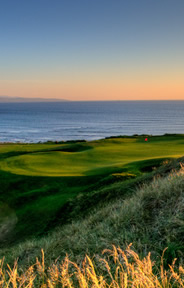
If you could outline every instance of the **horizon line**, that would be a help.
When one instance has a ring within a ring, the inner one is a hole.
[[[0,103],[25,103],[44,102],[48,102],[46,103],[53,102],[142,102],[166,102],[170,101],[171,102],[180,101],[184,101],[184,99],[142,99],[118,100],[73,100],[52,98],[54,99],[48,98],[35,98],[35,101],[32,97],[31,101],[30,98],[22,98],[21,101],[11,101],[11,99],[8,100],[10,101],[1,101],[1,99],[0,98]],[[30,101],[25,101],[28,100]]]

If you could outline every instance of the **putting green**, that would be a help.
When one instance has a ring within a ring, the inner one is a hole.
[[[26,154],[8,157],[0,161],[0,169],[14,174],[36,176],[82,176],[102,174],[109,171],[110,172],[127,164],[136,161],[156,158],[179,157],[184,155],[184,135],[170,136],[160,136],[148,137],[147,143],[143,136],[123,138],[114,138],[95,141],[83,143],[79,145],[79,143],[73,143],[68,146],[64,145],[63,146],[53,145],[49,146],[45,144],[41,144],[35,153],[32,147],[31,151],[25,150],[26,146],[22,145],[20,150],[23,152],[26,151]],[[13,145],[11,145],[11,150],[13,150]],[[40,151],[41,146],[43,150]]]

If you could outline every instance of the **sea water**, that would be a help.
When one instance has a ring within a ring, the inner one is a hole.
[[[167,133],[184,133],[184,101],[114,101],[106,102],[101,101],[97,102],[64,102],[16,103],[0,103],[0,142],[45,142],[50,140],[54,141],[79,140],[90,140],[99,139],[112,136],[125,135],[142,134],[161,135]]]

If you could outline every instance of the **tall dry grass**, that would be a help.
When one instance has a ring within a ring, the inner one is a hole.
[[[154,266],[150,253],[142,260],[139,258],[138,254],[133,251],[130,246],[124,251],[121,249],[113,246],[112,250],[103,250],[103,258],[90,259],[90,257],[86,256],[83,262],[78,265],[70,260],[67,255],[61,264],[58,260],[49,267],[45,267],[44,254],[42,249],[42,258],[39,262],[38,258],[35,264],[29,267],[25,272],[18,268],[17,260],[12,269],[8,264],[6,268],[1,259],[0,264],[0,287],[24,288],[39,287],[45,288],[47,287],[52,288],[67,287],[71,288],[75,287],[86,288],[90,287],[99,288],[114,287],[112,288],[139,287],[162,287],[166,288],[171,287],[184,287],[184,267],[175,268],[175,259],[166,271],[163,264],[164,252],[161,259],[161,264],[159,269]]]

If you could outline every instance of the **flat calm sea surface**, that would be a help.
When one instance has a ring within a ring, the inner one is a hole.
[[[0,142],[44,142],[50,140],[54,141],[83,139],[88,140],[98,139],[113,136],[123,135],[144,134],[161,135],[167,133],[184,133],[184,101],[117,101],[113,102],[54,102],[50,103],[46,102],[40,103],[0,103]]]

